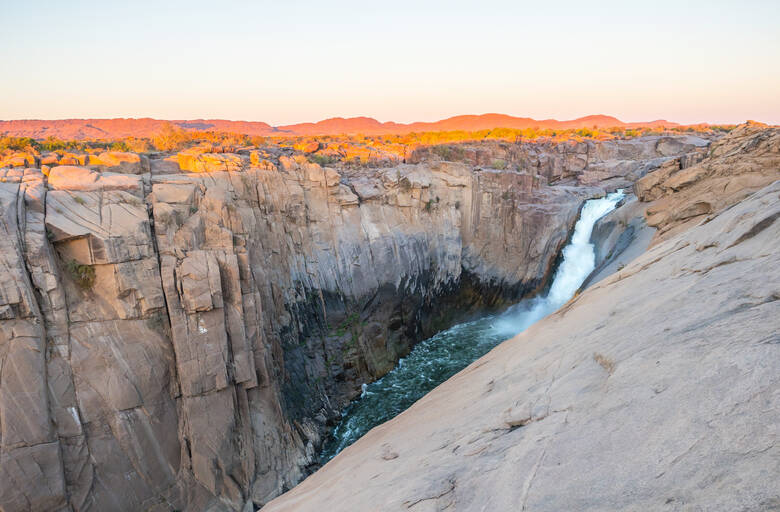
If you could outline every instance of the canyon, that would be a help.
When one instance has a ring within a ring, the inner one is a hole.
[[[777,510],[780,504],[777,482],[780,454],[777,442],[780,378],[780,279],[780,166],[780,131],[744,125],[713,145],[707,159],[684,170],[675,162],[638,180],[635,187],[647,213],[647,223],[658,229],[648,250],[579,294],[557,311],[514,338],[503,343],[415,403],[409,410],[371,431],[291,491],[267,505],[263,511],[350,510],[401,510],[424,511],[467,510]],[[604,218],[604,225],[627,226],[634,216],[618,209]],[[595,241],[609,254],[613,235]],[[625,203],[630,211],[637,211],[635,203]]]
[[[625,507],[629,498],[653,507],[660,498],[675,508],[690,500],[708,505],[748,480],[732,503],[777,504],[766,472],[777,465],[777,449],[767,425],[777,425],[777,224],[780,130],[750,122],[723,136],[672,135],[630,139],[470,144],[455,161],[421,150],[414,159],[378,168],[321,166],[299,151],[271,148],[219,148],[204,144],[179,152],[9,155],[0,173],[0,509],[5,510],[285,510],[473,510],[479,502],[493,510]],[[594,231],[600,273],[588,289],[525,333],[501,345],[391,421],[376,428],[316,472],[319,451],[344,408],[360,394],[362,385],[382,377],[418,342],[462,320],[502,308],[545,291],[584,202],[619,188],[634,192],[626,203],[603,219]],[[650,249],[635,249],[639,232],[649,234]],[[724,491],[699,491],[704,482],[716,482]],[[724,466],[735,467],[734,477],[713,473]]]

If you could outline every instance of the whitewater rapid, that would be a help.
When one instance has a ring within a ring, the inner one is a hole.
[[[595,222],[614,209],[624,196],[623,190],[619,190],[602,198],[585,201],[571,239],[563,250],[562,259],[549,290],[544,296],[524,301],[509,308],[503,313],[456,325],[416,345],[407,357],[401,359],[396,367],[381,379],[371,384],[364,384],[362,396],[343,411],[341,420],[323,449],[319,460],[325,463],[374,427],[398,415],[431,390],[503,341],[520,333],[536,322],[555,311],[572,298],[596,266],[594,248],[590,241]]]

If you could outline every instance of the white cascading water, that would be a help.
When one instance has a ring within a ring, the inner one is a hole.
[[[360,400],[355,401],[343,412],[342,419],[320,455],[320,461],[324,463],[375,426],[396,416],[436,386],[503,341],[521,332],[534,323],[557,309],[572,297],[595,267],[594,247],[589,241],[596,221],[614,209],[624,195],[622,190],[602,198],[586,201],[570,242],[563,251],[563,259],[555,274],[550,290],[545,297],[522,302],[503,313],[456,325],[420,343],[389,373],[377,381],[364,385]]]
[[[625,194],[621,188],[603,198],[590,200],[586,202],[575,225],[574,232],[570,242],[563,250],[563,260],[556,272],[551,286],[546,296],[532,301],[528,309],[513,310],[500,317],[493,327],[504,335],[511,336],[517,334],[559,308],[574,296],[576,292],[595,267],[595,259],[594,246],[590,242],[591,235],[596,222],[602,217],[613,210]]]

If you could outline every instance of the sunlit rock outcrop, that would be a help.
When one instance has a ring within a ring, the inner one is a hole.
[[[701,221],[704,217],[717,213],[777,179],[777,172],[780,167],[780,129],[770,128],[760,123],[751,122],[736,128],[726,137],[712,144],[708,158],[691,160],[690,155],[665,162],[660,170],[644,177],[636,183],[637,196],[644,201],[656,201],[648,210],[648,224],[659,228],[658,239],[668,238],[678,231]]]

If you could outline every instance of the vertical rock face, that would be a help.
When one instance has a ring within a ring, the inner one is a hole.
[[[609,163],[587,152],[586,165],[551,187],[552,171],[475,169],[465,163],[425,162],[381,169],[340,172],[289,156],[273,162],[239,155],[190,152],[168,161],[139,159],[127,154],[99,155],[106,170],[64,165],[47,168],[48,176],[35,168],[0,170],[0,509],[7,510],[242,510],[250,501],[260,506],[300,481],[309,471],[328,425],[365,382],[381,377],[418,340],[472,308],[491,307],[542,288],[584,200],[604,192],[589,170]],[[661,159],[656,140],[648,154]],[[630,172],[647,165],[637,160]],[[681,152],[697,145],[684,143]]]
[[[40,240],[43,230],[43,206],[40,201],[41,173],[26,172],[12,183],[0,183],[0,272],[0,362],[0,384],[0,504],[10,510],[55,510],[68,504],[61,446],[55,427],[47,386],[47,338],[42,311],[35,297],[34,283],[25,266],[25,248],[39,258],[45,241]],[[30,202],[29,231],[26,205]],[[46,278],[38,274],[38,278],[45,282]],[[56,283],[50,282],[48,286],[56,287]]]

